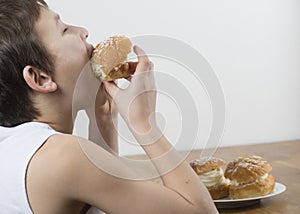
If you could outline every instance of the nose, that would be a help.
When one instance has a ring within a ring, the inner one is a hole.
[[[82,27],[72,26],[71,26],[74,30],[74,32],[78,33],[78,34],[81,38],[82,40],[86,40],[88,38],[89,34],[88,30]]]
[[[82,27],[78,27],[80,28],[80,35],[83,40],[86,40],[88,38],[89,34],[88,30]]]

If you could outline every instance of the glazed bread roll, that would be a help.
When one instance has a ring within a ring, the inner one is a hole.
[[[91,61],[92,70],[96,77],[104,81],[111,81],[120,78],[126,78],[132,75],[133,73],[132,69],[130,69],[130,65],[127,61],[127,55],[131,52],[131,48],[132,44],[129,38],[125,36],[112,36],[107,39],[97,44],[93,51]]]
[[[224,173],[222,168],[225,164],[225,163],[222,159],[214,157],[209,158],[201,160],[195,160],[192,162],[190,164],[201,180],[204,183],[213,199],[219,199],[228,196],[228,192],[230,181],[224,177]]]
[[[268,194],[272,192],[274,188],[275,182],[275,177],[269,172],[273,169],[270,164],[260,156],[246,156],[244,157],[240,157],[228,163],[225,172],[225,177],[231,180],[231,184],[229,190],[229,195],[232,199],[236,199],[256,197]]]

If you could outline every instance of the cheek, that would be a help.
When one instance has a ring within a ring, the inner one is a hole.
[[[88,61],[88,59],[85,50],[82,48],[77,48],[76,50],[74,49],[67,49],[67,51],[60,52],[60,53],[56,58],[56,64],[59,70],[63,70],[65,72],[69,74],[73,73],[77,73],[80,72]]]
[[[83,41],[80,39],[76,37],[75,38],[69,39],[67,43],[64,47],[69,54],[77,58],[78,61],[80,57],[81,58],[87,60],[87,49]]]
[[[72,85],[76,84],[76,81],[79,75],[83,69],[89,61],[87,53],[86,48],[83,44],[76,41],[71,42],[69,41],[70,42],[64,44],[60,46],[54,51],[56,72],[60,84],[65,85]],[[72,43],[72,45],[69,44]],[[73,45],[76,44],[78,45]]]

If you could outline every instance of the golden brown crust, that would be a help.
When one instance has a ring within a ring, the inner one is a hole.
[[[221,184],[215,186],[209,187],[207,188],[211,196],[214,200],[216,199],[220,199],[228,196],[229,194],[229,185],[225,183]]]
[[[200,160],[195,160],[190,163],[191,166],[198,175],[202,173],[203,173],[216,169],[225,165],[225,161],[219,158],[213,157],[209,157],[211,158]]]
[[[100,42],[94,49],[91,60],[92,69],[95,75],[99,78],[105,81],[109,81],[120,78],[124,78],[128,77],[132,74],[132,70],[128,68],[130,64],[126,63],[127,57],[131,50],[131,46],[132,46],[131,42],[128,37],[122,36],[112,36],[107,39]]]
[[[258,179],[257,181],[246,184],[235,186],[230,186],[229,190],[229,194],[230,198],[235,199],[248,198],[261,196],[266,195],[272,192],[274,188],[275,184],[275,179],[273,175],[269,174],[268,177],[262,180],[263,179]]]
[[[207,159],[195,160],[190,163],[191,166],[196,173],[201,176],[205,173],[218,169],[225,165],[225,161],[219,158],[213,157],[211,157]],[[223,180],[222,178],[216,185],[212,186],[207,186],[207,188],[210,194],[213,199],[218,199],[223,198],[228,196],[229,188],[229,183],[223,183],[224,178],[222,173]]]
[[[268,173],[272,170],[271,166],[266,160],[259,156],[244,156],[246,157],[241,157],[230,162],[228,164],[225,170],[224,176],[239,183],[247,183],[252,182],[262,176]]]
[[[116,66],[116,67],[112,69],[112,71],[108,73],[108,74],[104,76],[103,80],[106,81],[110,81],[121,78],[126,78],[130,77],[133,73],[134,70],[130,69],[129,63],[127,62],[120,64]]]

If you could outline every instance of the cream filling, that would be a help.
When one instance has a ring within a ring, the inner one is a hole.
[[[265,179],[269,176],[269,173],[267,173],[261,176],[255,180],[248,183],[256,182],[260,180],[264,180]],[[232,186],[238,186],[246,184],[247,183],[244,183],[240,182],[240,183],[235,180],[232,180],[231,183]]]
[[[101,80],[105,79],[108,74],[105,73],[102,68],[104,66],[102,66],[98,63],[94,61],[91,61],[91,65],[92,69],[93,72],[96,77],[101,79]],[[118,70],[124,65],[129,67],[129,65],[124,62],[122,63],[120,63],[112,69],[109,73],[114,70],[116,71]],[[128,71],[128,68],[127,69]]]
[[[105,73],[104,72],[101,68],[101,65],[98,63],[92,61],[91,63],[92,67],[92,70],[96,77],[102,79],[105,77]]]
[[[203,173],[200,175],[199,176],[199,177],[203,183],[204,183],[206,187],[210,187],[214,186],[218,184],[224,184],[229,183],[229,180],[224,177],[224,173],[222,169],[220,168],[219,168]]]

